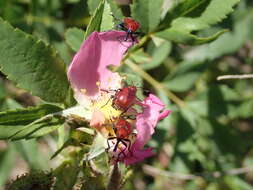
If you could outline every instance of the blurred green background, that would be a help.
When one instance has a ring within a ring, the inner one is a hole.
[[[139,86],[143,84],[144,88],[157,93],[163,100],[168,108],[173,111],[171,116],[160,122],[150,144],[157,151],[156,155],[133,167],[134,173],[127,181],[124,189],[151,190],[165,189],[170,190],[194,190],[201,189],[214,190],[218,189],[225,190],[253,190],[253,79],[237,80],[227,80],[217,81],[218,76],[228,74],[242,74],[253,73],[253,1],[241,0],[239,4],[235,7],[235,11],[220,23],[209,28],[196,33],[200,36],[205,36],[223,28],[230,30],[214,41],[203,45],[195,46],[183,45],[167,41],[159,42],[157,47],[155,38],[146,41],[142,48],[130,55],[138,69],[127,63],[119,70],[132,76]],[[0,16],[14,26],[43,40],[56,48],[66,64],[70,63],[74,53],[68,41],[67,28],[75,27],[85,30],[91,17],[100,0],[0,0]],[[4,186],[7,181],[32,169],[38,169],[49,170],[57,165],[55,161],[50,161],[50,157],[56,149],[55,133],[35,140],[9,142],[0,140],[0,186]],[[1,73],[0,84],[0,111],[35,105],[41,100],[17,88]],[[121,19],[122,12],[126,16],[131,16],[128,1],[118,1],[118,15]],[[176,104],[170,101],[166,90],[157,90],[154,86],[157,82],[163,87],[172,92],[179,98]],[[172,0],[164,0],[164,5],[169,12],[182,1]],[[144,71],[150,75],[146,79],[140,71]]]

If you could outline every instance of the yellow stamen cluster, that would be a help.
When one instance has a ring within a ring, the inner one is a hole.
[[[105,92],[106,93],[101,93],[101,98],[100,96],[99,101],[94,102],[93,105],[93,110],[99,110],[104,116],[105,120],[103,124],[103,131],[99,131],[103,133],[102,135],[107,137],[110,136],[115,136],[115,132],[114,131],[113,126],[115,123],[115,122],[120,116],[122,112],[122,111],[116,109],[112,106],[113,102],[113,99],[110,94]]]

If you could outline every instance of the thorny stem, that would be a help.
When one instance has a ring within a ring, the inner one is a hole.
[[[109,180],[107,188],[107,190],[120,190],[120,186],[121,176],[120,171],[118,167],[118,163],[115,163],[115,165],[113,167]]]
[[[185,105],[184,101],[179,98],[166,87],[162,84],[160,83],[151,76],[141,68],[132,61],[128,59],[126,61],[125,59],[125,64],[130,67],[133,71],[137,72],[148,82],[159,91],[163,91],[171,100],[179,106],[182,107],[186,106]]]
[[[245,74],[241,75],[225,75],[217,77],[217,80],[232,79],[248,79],[253,78],[253,74]]]

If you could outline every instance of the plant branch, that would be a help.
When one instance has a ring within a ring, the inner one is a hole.
[[[130,59],[126,59],[128,60],[125,60],[125,64],[131,68],[131,69],[139,74],[157,90],[159,91],[163,91],[171,100],[179,106],[182,107],[186,106],[185,105],[184,101],[179,98],[166,87],[162,84],[156,80],[141,68],[132,61]]]
[[[122,61],[123,63],[128,57],[129,59],[129,56],[140,48],[147,42],[150,37],[150,35],[146,35],[142,38],[141,39],[137,44],[130,48],[126,55],[126,57],[125,55]]]
[[[198,178],[199,176],[194,175],[190,174],[176,173],[163,170],[156,168],[152,166],[146,165],[145,165],[141,168],[143,168],[144,172],[145,173],[154,177],[157,176],[163,176],[171,178],[173,178],[181,180],[192,180]]]
[[[159,169],[149,165],[144,165],[143,167],[144,173],[155,177],[156,176],[163,176],[180,180],[193,180],[199,178],[206,178],[208,177],[219,178],[226,175],[237,175],[252,172],[253,170],[253,166],[244,167],[240,168],[235,168],[230,170],[224,171],[217,171],[210,173],[205,173],[198,175],[191,174],[187,174],[171,172]]]
[[[253,74],[244,74],[242,75],[225,75],[217,77],[217,80],[221,80],[232,79],[248,79],[253,78]]]
[[[121,175],[120,172],[118,165],[118,163],[115,163],[111,172],[111,173],[108,184],[107,189],[108,190],[119,190],[120,188]]]

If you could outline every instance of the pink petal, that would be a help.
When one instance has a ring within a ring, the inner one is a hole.
[[[168,116],[171,112],[171,110],[164,110],[159,116],[158,120],[160,121],[161,120]]]
[[[114,73],[107,69],[108,65],[119,66],[121,61],[124,54],[127,50],[132,44],[132,42],[127,42],[122,40],[126,33],[123,31],[109,31],[105,32],[94,32],[85,40],[80,49],[74,57],[71,64],[68,69],[68,77],[70,81],[72,86],[75,90],[75,97],[79,103],[83,101],[82,98],[93,98],[98,95],[98,87],[97,85],[99,81],[101,89],[117,89],[120,82],[121,78],[118,73]]]
[[[105,120],[104,114],[102,112],[98,110],[94,110],[93,114],[92,112],[92,117],[90,122],[90,126],[92,127],[99,128],[104,124]]]
[[[133,164],[137,162],[139,162],[143,160],[148,157],[152,156],[155,154],[152,152],[152,148],[147,148],[149,149],[139,150],[134,150],[133,155],[125,158],[124,161],[125,165],[128,165]]]
[[[143,103],[143,112],[137,115],[136,127],[137,131],[137,137],[135,142],[135,146],[141,149],[143,148],[145,144],[149,141],[151,137],[154,132],[154,128],[156,127],[158,121],[163,118],[167,116],[171,112],[168,110],[166,110],[161,113],[160,112],[164,109],[164,105],[159,98],[152,94],[151,94],[146,98]]]

